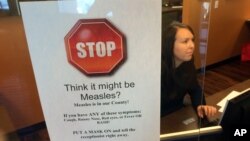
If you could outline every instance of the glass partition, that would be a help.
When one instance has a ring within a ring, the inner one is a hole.
[[[182,17],[182,21],[177,18],[173,19],[174,18],[166,18],[167,13],[163,10],[162,25],[163,33],[166,27],[173,21],[179,21],[191,26],[194,30],[195,42],[194,41],[195,47],[194,58],[197,71],[197,79],[202,90],[201,94],[205,96],[198,100],[205,105],[204,101],[206,101],[206,94],[204,93],[204,89],[206,66],[206,59],[207,53],[209,28],[211,3],[210,0],[206,0],[194,1],[186,0],[179,2],[180,10],[183,15],[177,17]],[[189,95],[186,95],[183,100],[183,106],[177,110],[161,117],[161,140],[179,140],[183,139],[183,140],[187,139],[200,140],[200,135],[213,132],[219,131],[222,129],[219,127],[215,127],[210,129],[206,128],[212,125],[205,125],[206,120],[204,118],[200,118],[196,110],[192,104],[193,104],[192,100]],[[174,9],[176,5],[171,6],[171,2],[177,2],[169,0],[170,1],[163,1],[163,8],[164,10],[167,2],[168,8]],[[167,88],[165,93],[172,93]],[[163,40],[165,39],[164,34],[163,36]],[[162,77],[163,80],[167,78]],[[172,15],[169,11],[168,14]],[[214,126],[217,126],[216,122]]]

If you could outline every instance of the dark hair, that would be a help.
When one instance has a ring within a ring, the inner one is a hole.
[[[174,72],[175,67],[174,52],[174,42],[175,44],[177,30],[180,28],[183,28],[188,29],[194,36],[194,33],[191,27],[188,25],[175,21],[174,21],[167,27],[165,31],[163,31],[162,40],[162,69],[163,73],[166,73],[167,75],[166,77],[172,76],[172,75]]]

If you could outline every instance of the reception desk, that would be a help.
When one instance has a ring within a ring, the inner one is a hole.
[[[194,110],[191,105],[189,105],[169,115],[162,118],[161,119],[161,140],[173,140],[183,138],[188,138],[193,136],[200,135],[214,134],[222,132],[222,128],[220,125],[208,127],[199,128],[200,121],[199,120]],[[240,83],[226,89],[222,91],[218,92],[213,95],[206,98],[207,103],[208,105],[212,105],[218,108],[218,109],[221,107],[217,106],[218,101],[219,102],[231,92],[236,91],[240,92],[245,90],[246,89],[250,88],[250,80],[246,80],[246,81]],[[220,119],[222,115],[222,113],[218,112],[213,118],[208,120],[214,120],[214,118],[216,118]]]

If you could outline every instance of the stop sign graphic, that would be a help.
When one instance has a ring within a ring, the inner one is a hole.
[[[124,59],[125,38],[123,34],[116,28],[106,19],[81,19],[75,24],[69,32],[64,38],[65,42],[68,60],[69,62],[81,71],[87,74],[106,74],[112,72]]]

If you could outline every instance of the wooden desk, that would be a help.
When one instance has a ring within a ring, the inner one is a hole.
[[[195,134],[203,133],[205,134],[211,132],[219,132],[223,129],[219,126],[204,128],[199,129],[198,126],[199,121],[195,112],[191,106],[191,105],[183,108],[165,117],[161,118],[161,140],[168,139],[182,135],[187,136],[191,136]],[[217,103],[225,97],[231,92],[234,90],[234,91],[238,91],[240,92],[250,87],[250,79],[235,85],[231,87],[206,98],[207,103],[208,105],[212,105],[218,108],[218,109],[221,108],[217,106]],[[184,123],[184,121],[190,120],[191,119],[194,121],[186,125]],[[221,117],[221,113],[218,112],[215,118],[219,118]]]
[[[198,129],[198,123],[196,114],[194,110],[191,105],[189,106],[187,106],[167,116],[161,118],[161,134],[172,133],[181,131],[185,131],[194,129]],[[194,120],[196,121],[189,123],[191,124],[185,125],[184,122],[188,120]]]
[[[216,107],[218,109],[221,107],[217,106],[217,102],[218,103],[231,92],[233,91],[237,91],[240,92],[246,90],[248,88],[250,88],[250,79],[249,79],[245,81],[235,85],[224,90],[206,98],[206,101],[208,105],[212,105]],[[215,117],[215,118],[220,117],[221,117],[221,113],[219,111],[218,113]]]

